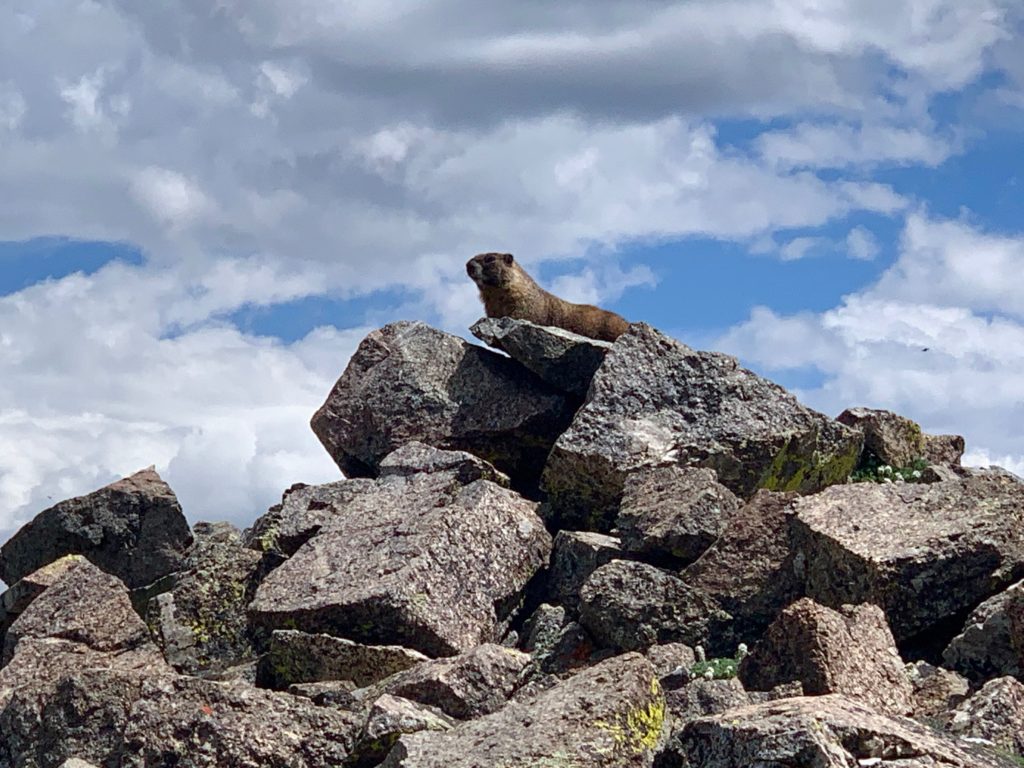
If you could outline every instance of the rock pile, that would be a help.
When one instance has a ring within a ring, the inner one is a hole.
[[[961,468],[962,438],[928,435],[899,415],[856,407],[831,420],[724,355],[693,350],[641,324],[610,345],[521,321],[488,319],[472,331],[503,355],[417,323],[397,323],[369,334],[314,418],[312,428],[348,479],[317,486],[295,485],[244,533],[222,522],[188,526],[171,489],[150,469],[42,512],[0,549],[0,576],[11,586],[0,598],[0,768],[264,767],[512,768],[929,766],[1011,768],[1024,758],[1024,482],[1006,472]]]

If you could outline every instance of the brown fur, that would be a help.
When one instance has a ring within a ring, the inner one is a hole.
[[[559,327],[587,337],[612,342],[628,330],[629,323],[617,314],[591,305],[575,304],[562,299],[541,288],[515,260],[511,254],[482,253],[467,261],[467,272],[477,285],[488,317],[508,317],[530,321],[540,325]]]

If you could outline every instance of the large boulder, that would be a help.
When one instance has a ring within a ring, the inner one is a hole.
[[[553,387],[581,398],[585,396],[594,375],[611,347],[611,343],[582,336],[560,328],[540,326],[528,321],[505,317],[501,318],[482,318],[469,329],[473,334],[490,346],[506,353]]]
[[[0,579],[11,585],[28,574],[68,554],[81,554],[102,569],[118,577],[131,589],[146,586],[181,568],[192,536],[178,501],[169,487],[151,467],[87,495],[64,501],[40,513],[0,547]]]
[[[512,702],[496,713],[460,725],[446,733],[424,732],[400,738],[382,768],[481,768],[488,765],[504,768],[538,768],[542,766],[585,766],[597,768],[631,768],[648,766],[662,741],[665,728],[665,700],[649,663],[639,655],[629,654],[607,660],[572,677],[526,702]]]
[[[614,523],[627,475],[641,467],[670,464],[706,467],[716,470],[719,481],[737,495],[748,499],[758,488],[809,493],[846,480],[858,459],[862,443],[861,433],[807,408],[779,386],[741,367],[734,358],[722,354],[693,350],[644,324],[637,324],[615,342],[593,380],[585,402],[568,429],[557,439],[544,470],[543,485],[549,496],[551,515],[556,526],[607,531]]]
[[[860,766],[908,766],[941,766],[945,768],[1008,768],[1013,765],[993,754],[975,751],[968,745],[945,738],[933,730],[908,719],[885,716],[836,694],[822,696],[784,699],[730,710],[722,714],[696,719],[685,724],[674,738],[658,763],[659,768],[681,768],[686,765],[707,768],[736,768],[740,766],[790,766],[833,768]]]
[[[737,641],[750,642],[756,639],[784,608],[804,594],[802,562],[790,541],[790,522],[792,504],[797,495],[760,491],[743,507],[731,516],[729,524],[718,540],[698,560],[683,571],[681,577],[688,585],[718,602],[733,618],[733,629]]]
[[[934,631],[1024,575],[1024,482],[1006,473],[979,473],[966,478],[931,484],[858,484],[834,487],[795,501],[794,540],[806,563],[807,595],[828,606],[869,602],[882,606],[897,641],[933,642],[943,636]]]
[[[74,564],[84,559],[81,555],[67,555],[25,576],[0,595],[0,649],[7,630],[13,622],[30,604],[37,597],[56,581]]]
[[[713,469],[672,466],[641,469],[627,477],[617,523],[624,552],[652,562],[682,566],[694,561],[717,540],[741,504],[734,494],[718,482]]]
[[[402,645],[432,656],[454,655],[500,637],[530,580],[548,561],[552,540],[535,512],[535,504],[488,480],[475,480],[465,485],[455,469],[430,473],[387,475],[350,502],[343,511],[262,582],[249,609],[255,623],[272,629],[291,628],[311,632],[324,632],[364,643]]]
[[[894,467],[907,467],[916,461],[925,457],[926,445],[924,433],[916,422],[892,412],[867,408],[851,408],[846,410],[836,418],[839,422],[861,430],[865,435],[862,463],[869,463],[887,465]]]
[[[546,384],[512,360],[417,322],[398,322],[373,332],[362,342],[323,405],[312,418],[311,427],[346,476],[377,476],[383,458],[406,442],[417,440],[442,448],[464,450],[484,458],[511,476],[516,487],[523,489],[535,488],[551,445],[572,418],[573,406],[565,395]]]
[[[195,541],[186,559],[183,571],[176,575],[172,589],[158,595],[148,603],[147,621],[168,662],[178,670],[192,675],[218,672],[257,657],[257,641],[248,624],[247,608],[262,574],[260,553],[242,546],[238,529],[228,523],[200,523],[195,526]]]
[[[785,683],[799,681],[806,695],[840,693],[884,713],[899,715],[908,714],[913,708],[913,689],[881,609],[873,605],[844,606],[840,612],[824,607],[805,597],[782,612],[750,654],[740,663],[740,676],[747,689],[767,691]]]
[[[1024,580],[984,602],[971,612],[961,632],[952,640],[943,653],[944,664],[976,682],[982,682],[997,677],[1010,675],[1024,678]]]
[[[1002,751],[1016,755],[1020,760],[1024,760],[1024,684],[1012,677],[1003,677],[989,681],[976,693],[957,707],[948,720],[947,727],[950,732],[958,736],[986,740]]]
[[[595,570],[583,586],[580,596],[580,622],[598,642],[611,649],[631,651],[645,649],[653,645],[676,642],[692,645],[701,644],[719,648],[729,644],[725,632],[730,617],[722,611],[716,602],[669,573],[645,563],[616,560]]]

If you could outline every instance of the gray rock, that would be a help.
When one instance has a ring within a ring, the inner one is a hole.
[[[919,425],[913,421],[890,411],[865,408],[852,408],[846,410],[836,418],[839,422],[861,430],[865,437],[862,459],[870,459],[894,467],[906,467],[925,456],[926,448],[925,437]]]
[[[527,654],[497,645],[484,644],[456,657],[429,661],[390,678],[381,685],[386,692],[426,705],[435,707],[449,716],[459,719],[471,719],[497,711],[510,699],[530,658]]]
[[[271,628],[293,628],[313,633],[324,632],[364,643],[402,645],[434,656],[453,655],[502,636],[530,578],[548,561],[552,542],[532,504],[509,490],[483,479],[462,485],[455,471],[382,477],[370,491],[354,498],[345,511],[263,580],[249,609],[255,623]]]
[[[844,482],[859,458],[862,434],[805,407],[780,387],[739,366],[734,357],[693,350],[643,324],[634,324],[613,346],[593,380],[587,399],[568,429],[556,440],[544,472],[543,485],[549,496],[552,523],[558,527],[607,531],[615,520],[627,475],[641,467],[674,464],[714,468],[720,482],[737,495],[747,499],[759,488],[813,492],[834,483]]]
[[[335,707],[355,712],[360,711],[365,707],[364,696],[366,689],[357,689],[354,682],[347,680],[294,684],[288,687],[288,694],[309,699],[319,706]]]
[[[943,653],[944,664],[978,683],[997,677],[1024,675],[1024,582],[1018,582],[1006,590],[985,601],[970,614],[961,633],[953,639]]]
[[[195,526],[195,541],[187,556],[183,571],[177,575],[173,588],[149,601],[147,620],[155,640],[170,664],[180,672],[191,674],[215,673],[256,658],[257,639],[248,626],[247,606],[262,575],[260,554],[241,543],[238,529],[227,523],[200,523]]]
[[[713,469],[672,466],[641,469],[627,476],[617,524],[624,551],[657,564],[684,566],[694,561],[716,541],[742,504],[733,493],[718,483]]]
[[[80,555],[67,555],[25,576],[0,595],[0,649],[7,630],[20,613],[24,611],[34,599],[66,572],[69,566],[85,559]]]
[[[662,683],[665,688],[665,678],[681,669],[688,670],[695,664],[696,658],[693,648],[683,643],[668,643],[649,647],[643,654],[651,664]]]
[[[507,475],[498,471],[488,462],[468,452],[456,450],[441,450],[417,441],[411,441],[392,452],[380,462],[379,477],[400,476],[408,476],[419,473],[453,473],[459,482],[466,485],[476,480],[487,480],[506,488],[510,486],[510,481]]]
[[[336,768],[347,760],[363,723],[362,719],[350,713],[328,707],[320,707],[303,698],[255,688],[241,682],[223,683],[180,676],[147,681],[143,686],[124,732],[125,755],[121,764],[123,768],[148,768],[152,766],[178,765],[193,768],[222,768],[226,766],[302,766],[306,768]]]
[[[577,767],[618,768],[649,766],[662,741],[665,728],[664,699],[649,663],[638,655],[630,654],[609,659],[576,675],[524,703],[512,702],[496,713],[460,725],[446,733],[422,733],[401,737],[381,768],[478,768],[496,766],[503,768]]]
[[[968,680],[955,672],[934,666],[924,661],[917,661],[906,666],[906,673],[913,689],[913,717],[925,723],[932,724],[942,719],[953,709],[968,697],[970,688]]]
[[[97,768],[91,764],[77,758],[70,758],[61,764],[60,768]]]
[[[384,457],[412,439],[445,449],[465,450],[489,461],[509,475],[518,489],[534,489],[552,443],[571,420],[573,407],[564,394],[557,392],[512,360],[417,322],[396,322],[372,333],[362,342],[322,407],[314,414],[311,427],[346,476],[376,476]]]
[[[733,630],[736,642],[754,642],[783,609],[804,594],[802,559],[791,544],[790,527],[791,507],[796,495],[760,491],[742,508],[734,514],[719,540],[681,574],[681,578],[694,589],[713,599],[733,616]]]
[[[945,467],[960,468],[962,456],[965,450],[965,441],[963,437],[958,435],[934,435],[924,434],[924,441],[925,445],[924,458],[931,464]]]
[[[807,561],[807,595],[828,606],[869,602],[882,606],[897,641],[903,642],[923,633],[936,637],[931,630],[977,604],[1024,573],[1024,483],[1012,476],[989,473],[954,481],[931,484],[858,484],[834,487],[795,502],[794,542]]]
[[[582,587],[580,598],[580,624],[601,644],[610,648],[627,651],[647,649],[650,645],[678,642],[693,645],[719,644],[716,639],[722,632],[730,618],[712,599],[690,587],[677,577],[645,563],[616,560],[596,570]]]
[[[1011,753],[1019,757],[1024,757],[1024,685],[1012,677],[1003,677],[989,681],[976,693],[957,707],[948,721],[948,730],[957,736],[986,740],[1002,751]]]
[[[262,666],[265,671],[260,677],[262,683],[270,687],[283,689],[293,684],[339,680],[348,680],[361,688],[427,661],[427,656],[400,646],[379,646],[365,645],[324,634],[309,634],[294,630],[277,630],[272,633],[269,651]]]
[[[659,763],[660,768],[690,765],[705,768],[735,768],[739,766],[814,766],[842,768],[857,766],[900,768],[939,766],[946,768],[1000,768],[1009,765],[997,757],[975,751],[968,745],[959,744],[912,720],[885,716],[836,694],[823,696],[786,699],[734,709],[718,715],[696,719],[685,724],[673,739]]]
[[[897,715],[908,714],[913,708],[913,690],[882,610],[875,605],[843,606],[840,613],[804,598],[785,609],[769,628],[761,640],[741,663],[739,673],[746,688],[767,691],[781,684],[799,680],[806,695],[839,693],[883,713]]]
[[[0,550],[0,579],[11,585],[32,572],[68,554],[81,554],[102,569],[118,577],[130,588],[142,587],[180,569],[192,536],[176,496],[151,467],[90,494],[64,501],[40,513],[6,542]]]
[[[681,724],[697,718],[722,713],[751,704],[750,697],[737,678],[708,680],[699,678],[680,688],[666,692],[666,700],[668,708],[676,723]]]
[[[588,338],[559,328],[540,326],[528,321],[506,318],[484,318],[476,322],[470,329],[473,334],[490,346],[504,352],[546,382],[559,390],[581,397],[585,396],[594,375],[611,347],[611,343]]]
[[[563,674],[587,665],[596,650],[592,637],[575,621],[569,619],[564,608],[545,604],[538,608],[528,625],[529,632],[524,647],[531,655],[531,661],[524,676],[532,683],[543,675]]]
[[[551,600],[574,612],[578,609],[580,589],[593,571],[614,559],[620,558],[622,553],[619,540],[614,537],[597,533],[581,531],[559,531],[554,538],[554,548],[548,580],[548,593]]]
[[[354,748],[351,763],[357,768],[375,766],[380,763],[402,735],[428,731],[444,732],[450,730],[456,722],[430,707],[385,693],[371,705],[365,725]]]

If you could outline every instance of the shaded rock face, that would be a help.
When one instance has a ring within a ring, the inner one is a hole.
[[[965,441],[963,437],[958,435],[926,435],[924,436],[925,446],[925,452],[924,457],[930,464],[957,468],[961,467],[961,459],[965,449]]]
[[[586,395],[593,377],[611,347],[611,343],[588,338],[559,328],[540,326],[529,321],[507,318],[484,318],[476,322],[470,329],[473,334],[490,346],[504,352],[547,383],[559,390],[582,398]]]
[[[200,523],[195,526],[195,541],[186,559],[184,570],[175,577],[175,583],[171,590],[156,596],[148,605],[147,620],[156,641],[170,664],[179,671],[191,674],[216,672],[255,658],[257,642],[248,624],[247,608],[262,574],[260,554],[242,545],[238,529],[227,523]]]
[[[376,766],[384,759],[400,736],[425,731],[448,731],[455,725],[454,721],[432,708],[385,693],[375,701],[370,708],[366,722],[353,750],[352,763],[356,768]]]
[[[677,723],[683,723],[701,717],[718,714],[749,705],[750,697],[739,680],[733,678],[715,680],[695,679],[684,686],[666,693],[666,701],[669,711]]]
[[[959,705],[953,712],[947,724],[948,731],[957,736],[983,739],[993,744],[996,748],[1024,758],[1024,686],[1013,677],[1002,677],[988,682],[973,696]]]
[[[454,471],[383,476],[371,490],[352,499],[345,509],[262,582],[249,609],[255,623],[270,628],[294,628],[313,633],[324,632],[364,643],[402,645],[435,656],[453,655],[499,637],[531,577],[548,561],[552,540],[534,511],[536,505],[485,479],[463,485]]]
[[[417,652],[398,646],[369,646],[324,634],[309,634],[293,630],[277,630],[272,633],[270,647],[264,663],[265,672],[261,676],[263,684],[276,688],[285,688],[293,684],[337,680],[349,680],[357,686],[366,686],[427,661],[427,657]]]
[[[846,410],[836,418],[839,422],[859,429],[864,433],[864,457],[892,467],[905,467],[924,457],[926,452],[926,444],[925,437],[919,425],[910,419],[889,411],[864,408],[852,408]]]
[[[1006,590],[984,602],[971,613],[962,630],[950,643],[943,653],[944,664],[976,682],[982,682],[1000,676],[1024,676],[1024,582],[1018,582]]]
[[[118,577],[130,588],[143,587],[181,568],[185,553],[193,538],[176,497],[154,470],[146,469],[88,495],[64,501],[40,513],[0,548],[0,578],[8,584],[13,584],[30,573],[68,554],[81,554],[102,569]]]
[[[701,644],[719,647],[726,644],[717,638],[731,618],[714,601],[670,574],[644,563],[616,560],[596,570],[583,586],[580,597],[580,623],[601,645],[618,650],[643,650],[652,645],[676,642],[692,645]]]
[[[818,605],[806,597],[787,608],[768,629],[764,636],[740,665],[740,676],[747,688],[765,691],[792,681],[799,681],[806,696],[840,693],[852,700],[861,702],[880,712],[896,715],[908,714],[913,708],[913,689],[881,609],[872,605],[844,606],[840,612]]]
[[[632,474],[626,480],[622,502],[617,520],[617,525],[624,550],[632,555],[661,564],[682,566],[693,562],[716,541],[741,504],[732,492],[717,482],[714,470],[674,466],[642,469]]]
[[[907,666],[907,674],[914,691],[912,716],[927,723],[934,723],[943,717],[968,697],[971,688],[968,680],[955,672],[932,665],[919,660]]]
[[[578,607],[580,590],[593,571],[614,559],[620,558],[622,554],[619,540],[615,537],[591,532],[559,531],[554,538],[554,549],[548,581],[548,592],[551,599],[572,611],[576,611]]]
[[[649,663],[634,653],[604,661],[541,693],[528,703],[513,702],[494,714],[458,726],[446,733],[422,733],[402,737],[382,765],[388,768],[478,768],[489,765],[504,768],[536,768],[540,766],[593,766],[601,768],[649,766],[665,734],[665,701]]]
[[[883,608],[896,639],[901,642],[941,626],[1024,575],[1024,483],[1010,474],[980,473],[967,478],[928,485],[908,484],[862,484],[834,487],[795,502],[794,541],[806,560],[807,594],[820,603],[834,607],[847,603],[873,602]]]
[[[637,324],[615,342],[593,380],[586,401],[569,428],[556,440],[544,472],[543,485],[549,496],[551,515],[557,526],[607,531],[615,520],[627,475],[642,467],[672,464],[714,468],[720,482],[740,497],[748,498],[759,488],[809,493],[846,479],[856,463],[862,445],[862,434],[803,406],[785,390],[739,366],[734,357],[693,350],[643,324]]]
[[[814,766],[842,768],[849,766],[942,766],[946,768],[1005,768],[1007,764],[995,756],[974,751],[943,738],[932,730],[909,719],[887,717],[833,693],[826,696],[785,699],[731,710],[723,714],[693,720],[683,726],[657,764],[661,768],[696,766],[703,768],[735,768],[739,766]]]
[[[804,594],[804,575],[803,560],[791,541],[790,520],[796,495],[759,491],[746,505],[734,514],[722,536],[698,560],[683,571],[679,577],[695,590],[714,600],[733,617],[732,630],[737,642],[753,642],[784,608]]]
[[[371,333],[361,344],[325,402],[312,419],[312,428],[346,476],[376,476],[383,458],[406,442],[417,440],[440,448],[464,450],[486,459],[511,476],[517,489],[534,489],[551,445],[571,419],[574,406],[566,397],[511,360],[419,323],[399,322]]]

